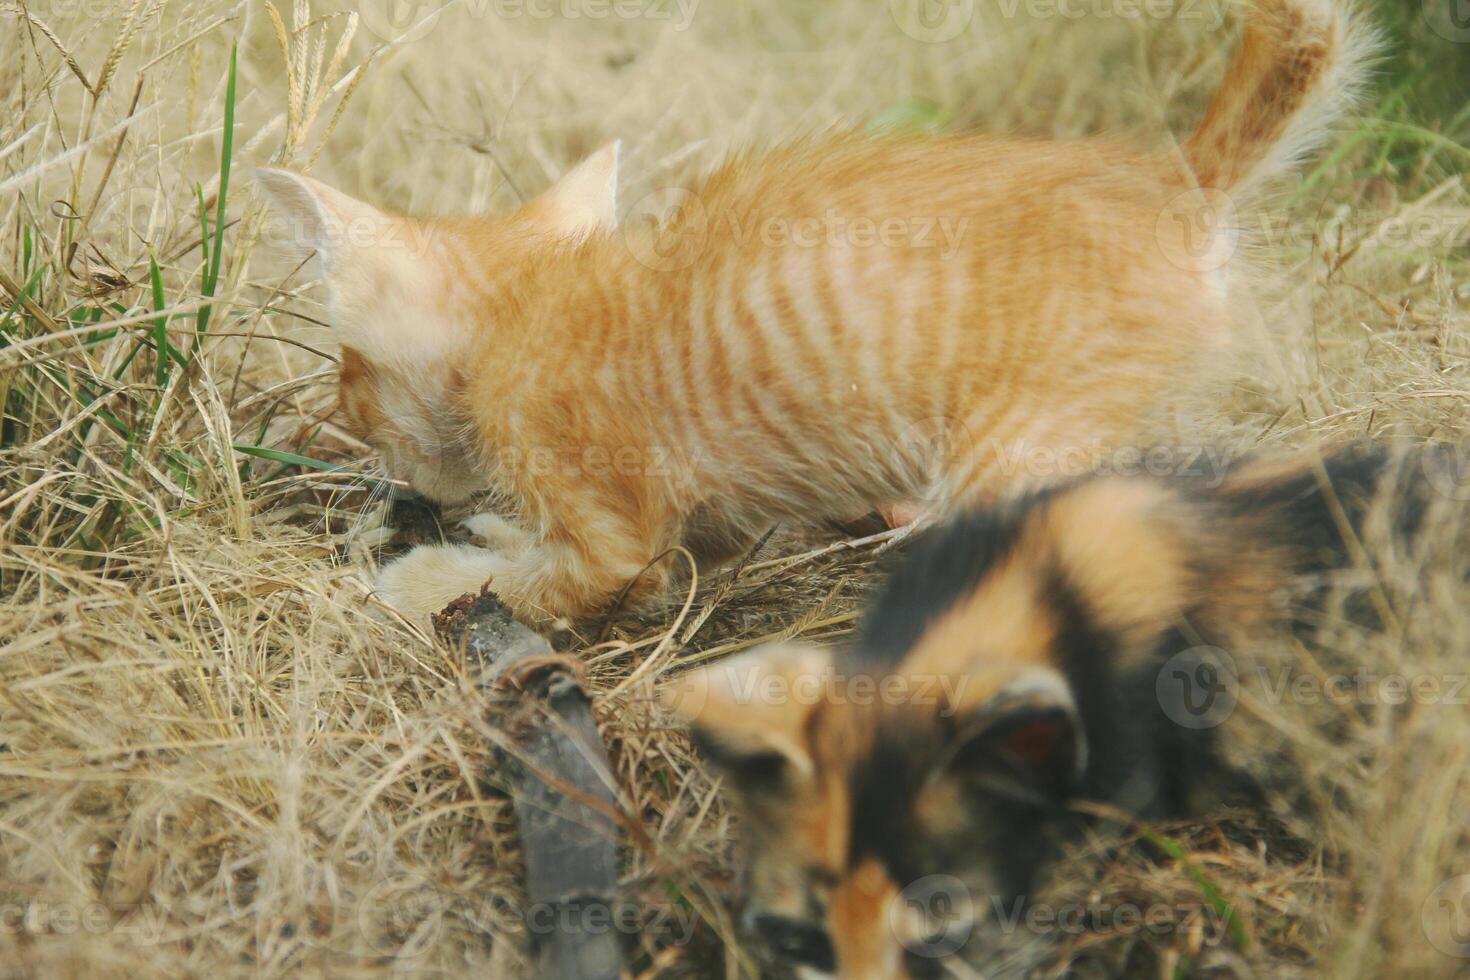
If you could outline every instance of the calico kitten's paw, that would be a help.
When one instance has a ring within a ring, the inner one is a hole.
[[[492,512],[474,514],[460,522],[462,527],[471,534],[482,539],[489,548],[499,551],[516,551],[531,544],[532,537],[529,531],[512,523]]]
[[[466,593],[478,593],[484,585],[506,569],[508,561],[497,552],[466,545],[424,545],[416,548],[381,569],[376,582],[376,592],[385,603],[413,622],[426,626],[431,615],[440,611],[451,601]]]

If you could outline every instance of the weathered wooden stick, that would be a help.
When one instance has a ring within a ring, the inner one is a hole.
[[[434,619],[437,632],[454,649],[463,649],[467,664],[482,671],[480,682],[489,696],[487,714],[492,724],[512,737],[519,750],[515,758],[503,756],[523,845],[529,903],[526,919],[538,976],[566,980],[617,980],[622,966],[619,933],[608,925],[613,915],[618,874],[616,826],[610,815],[616,805],[605,748],[593,720],[578,661],[555,652],[545,638],[516,622],[493,594],[461,597]]]

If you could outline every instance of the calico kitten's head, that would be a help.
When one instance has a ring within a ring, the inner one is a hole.
[[[1146,735],[1164,717],[1154,695],[1153,652],[1194,593],[1170,512],[1174,495],[1149,482],[1101,481],[960,518],[917,537],[867,615],[854,647],[840,652],[786,645],[767,648],[682,675],[664,696],[726,783],[742,816],[741,837],[747,846],[746,923],[783,957],[814,975],[882,978],[940,976],[951,954],[1000,975],[1046,947],[1047,938],[1025,928],[1023,898],[1032,894],[1077,794],[1089,791],[1097,771],[1133,773],[1134,758],[1099,759],[1095,746],[1133,745],[1112,730],[1118,724]],[[1135,673],[1146,680],[1143,708],[1119,711],[1115,696]]]
[[[389,477],[440,503],[456,503],[487,487],[486,456],[464,390],[477,363],[493,370],[496,326],[513,329],[514,290],[528,266],[566,243],[615,226],[618,143],[594,153],[541,195],[509,215],[440,219],[410,218],[387,213],[313,179],[284,170],[264,168],[256,174],[280,219],[269,236],[292,252],[315,257],[326,285],[329,317],[341,343],[339,407],[348,429],[378,450]]]
[[[775,956],[808,977],[894,978],[944,976],[944,959],[958,952],[987,959],[1028,942],[1024,929],[1006,931],[1000,918],[1016,909],[1053,844],[1047,829],[1080,771],[1085,753],[1071,696],[1057,674],[1044,668],[1008,668],[966,678],[907,677],[894,704],[878,691],[896,677],[867,681],[841,673],[827,651],[780,646],[702,671],[676,694],[683,711],[697,702],[693,732],[703,755],[722,773],[739,806],[747,851],[744,922]]]

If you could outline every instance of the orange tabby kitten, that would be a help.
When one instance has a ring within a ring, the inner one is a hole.
[[[1176,153],[1145,152],[1100,139],[1056,142],[978,136],[926,139],[848,134],[811,139],[761,155],[741,155],[689,190],[668,194],[669,218],[616,225],[617,143],[595,154],[512,215],[432,220],[390,216],[306,177],[269,169],[259,176],[277,205],[324,261],[331,313],[342,339],[341,402],[345,416],[381,454],[390,475],[447,504],[489,489],[516,511],[515,523],[487,514],[468,522],[493,548],[420,547],[382,571],[380,593],[401,612],[419,617],[486,583],[529,620],[592,616],[625,590],[631,603],[658,595],[675,562],[660,556],[681,543],[701,562],[728,560],[773,523],[848,516],[880,503],[919,499],[940,510],[1014,487],[1035,452],[1092,451],[1136,437],[1142,416],[1228,334],[1227,229],[1210,224],[1211,188],[1238,196],[1285,169],[1313,140],[1359,74],[1365,34],[1327,0],[1263,0],[1249,9],[1242,45],[1200,127]]]

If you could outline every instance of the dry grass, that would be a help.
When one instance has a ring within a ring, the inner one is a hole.
[[[469,690],[447,654],[383,612],[365,586],[384,536],[366,449],[331,425],[331,341],[310,283],[270,258],[247,166],[270,162],[305,168],[383,205],[425,211],[510,206],[592,146],[623,135],[627,201],[709,163],[729,147],[876,116],[1064,135],[1119,129],[1150,132],[1191,119],[1218,76],[1228,34],[1204,20],[1128,21],[982,14],[955,43],[919,44],[896,30],[884,3],[704,3],[681,31],[680,17],[594,20],[495,15],[521,7],[460,2],[423,37],[389,47],[367,27],[386,4],[368,0],[362,23],[344,9],[87,0],[0,5],[0,406],[0,973],[36,974],[516,973],[523,967],[518,855]],[[1224,413],[1171,418],[1180,441],[1212,440],[1235,449],[1333,434],[1461,432],[1470,395],[1464,115],[1436,126],[1416,115],[1414,79],[1390,66],[1384,102],[1355,121],[1298,192],[1264,212],[1267,266],[1251,327],[1250,361]],[[1176,976],[1221,960],[1275,973],[1446,975],[1467,961],[1442,958],[1427,941],[1420,913],[1440,880],[1468,871],[1470,710],[1463,705],[1370,712],[1335,743],[1296,732],[1332,812],[1306,841],[1252,813],[1161,830],[1191,856],[1181,861],[1148,844],[1109,850],[1066,881],[1091,901],[1130,900],[1184,910],[1159,934],[1066,937],[1063,952],[1111,971]],[[739,650],[777,632],[840,640],[872,576],[873,544],[787,561],[816,543],[786,532],[741,570],[726,572],[660,618],[619,624],[585,652],[628,815],[645,833],[627,852],[628,893],[647,908],[637,969],[709,975],[753,969],[731,934],[729,819],[708,778],[651,704],[655,679],[676,662]],[[1402,629],[1374,636],[1331,630],[1327,653],[1434,675],[1464,670],[1470,603],[1456,568],[1417,569],[1389,592]],[[1207,944],[1201,880],[1234,906],[1248,941]],[[228,63],[239,41],[232,180],[218,209]],[[295,465],[271,452],[300,453],[340,469]],[[216,250],[216,209],[229,223]]]

